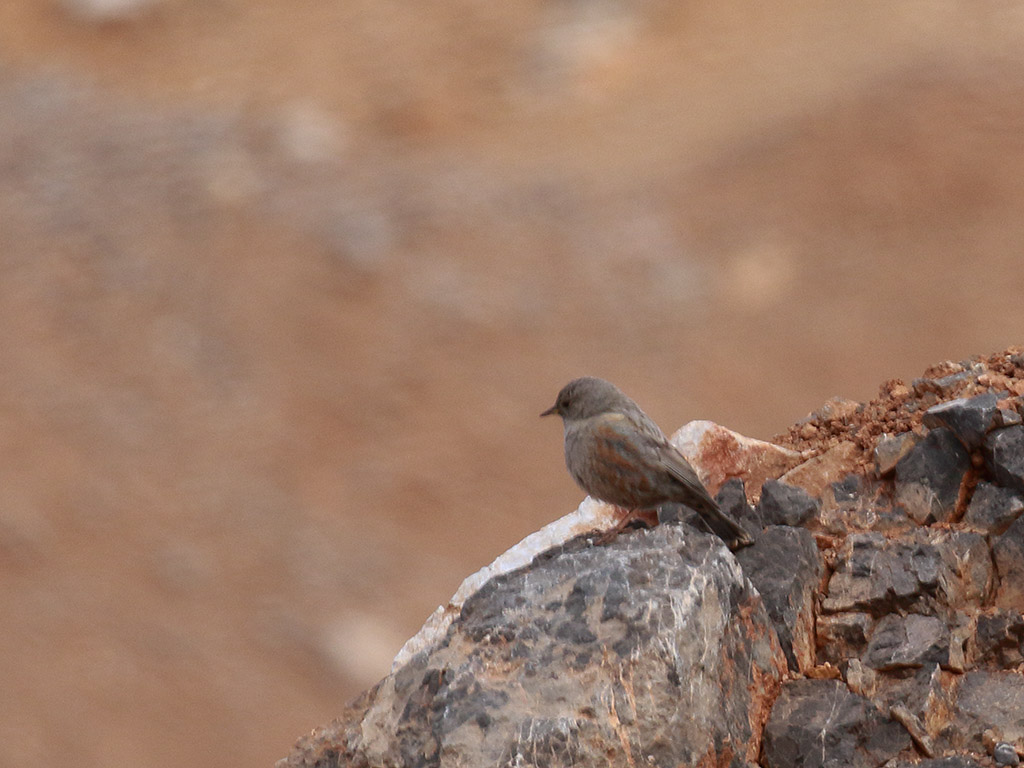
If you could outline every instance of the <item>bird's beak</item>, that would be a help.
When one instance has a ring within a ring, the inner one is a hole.
[[[543,417],[559,413],[558,412],[557,404],[541,413],[540,416]]]

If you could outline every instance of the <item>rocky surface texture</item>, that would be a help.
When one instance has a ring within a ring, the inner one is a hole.
[[[442,641],[392,674],[359,703],[366,709],[334,726],[327,744],[338,746],[336,764],[377,765],[498,765],[695,764],[753,760],[758,754],[761,728],[785,664],[763,606],[735,560],[709,535],[696,536],[679,525],[620,537],[606,547],[592,547],[584,537],[537,559],[530,567],[493,579],[470,599]]]
[[[685,450],[719,489],[720,501],[757,534],[756,545],[732,555],[717,540],[684,524],[664,523],[654,529],[629,532],[602,546],[583,535],[538,556],[529,565],[493,578],[468,599],[445,633],[351,705],[343,717],[300,741],[283,766],[640,765],[675,766],[911,766],[939,767],[1017,765],[1024,743],[1024,425],[1024,353],[1015,348],[989,358],[939,365],[908,385],[894,380],[870,403],[832,401],[768,445],[708,425],[686,430]],[[774,466],[777,477],[763,479],[763,467]]]

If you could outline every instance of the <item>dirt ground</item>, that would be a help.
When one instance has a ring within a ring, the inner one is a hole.
[[[81,766],[267,765],[386,672],[395,651],[466,576],[545,523],[573,509],[582,497],[563,469],[559,425],[537,417],[568,378],[588,372],[617,381],[667,430],[704,417],[759,438],[779,433],[833,395],[867,401],[887,378],[913,378],[933,363],[1001,349],[1024,340],[1024,51],[1024,16],[1011,6],[787,3],[784,10],[741,3],[581,2],[434,3],[135,0],[97,21],[99,0],[0,2],[0,517],[0,766],[72,761]]]

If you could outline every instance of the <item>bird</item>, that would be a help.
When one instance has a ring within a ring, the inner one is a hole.
[[[570,475],[588,495],[628,511],[616,532],[641,513],[653,510],[666,503],[680,503],[694,510],[710,530],[721,538],[733,550],[753,544],[752,538],[742,527],[723,512],[704,486],[693,468],[654,422],[636,403],[612,383],[599,378],[589,376],[573,379],[560,390],[553,406],[543,412],[540,416],[559,415],[563,421],[565,460]]]

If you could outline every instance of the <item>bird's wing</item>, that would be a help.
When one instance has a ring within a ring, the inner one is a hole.
[[[670,445],[670,450],[662,454],[664,465],[667,471],[678,480],[688,486],[693,487],[703,487],[703,483],[700,479],[696,472],[686,459],[679,453],[675,447]]]
[[[639,411],[635,414],[609,413],[596,418],[594,425],[594,433],[607,444],[614,445],[617,451],[625,457],[639,465],[648,464],[661,452],[662,447],[668,444],[663,432],[647,415]]]
[[[721,510],[718,504],[710,495],[693,468],[679,452],[672,445],[671,450],[664,453],[664,465],[667,471],[686,487],[692,498],[686,504],[696,510],[710,529],[734,549],[752,544],[753,540],[744,528]]]
[[[660,455],[666,471],[684,486],[693,494],[695,503],[691,505],[699,510],[702,502],[704,507],[717,510],[718,506],[706,489],[703,483],[693,468],[671,443],[666,440],[668,450],[663,451]]]
[[[617,413],[603,415],[596,426],[596,430],[604,440],[611,442],[616,438],[629,437],[628,445],[631,460],[649,462],[656,459],[669,474],[712,506],[717,506],[708,494],[695,470],[669,441],[658,425],[640,410],[629,417]],[[620,451],[628,446],[620,445]]]
[[[621,414],[607,414],[598,418],[592,426],[591,436],[601,444],[601,450],[595,451],[593,456],[601,461],[614,477],[617,471],[630,480],[633,494],[658,493],[652,484],[649,473],[637,471],[636,467],[651,461],[658,461],[661,467],[681,485],[684,492],[681,501],[698,512],[712,530],[733,548],[749,545],[754,541],[741,526],[722,512],[703,484],[696,472],[678,450],[671,444],[657,425],[643,413],[628,418]],[[598,497],[628,506],[628,502],[615,501],[616,487],[602,487],[587,491],[593,493],[596,489]]]

